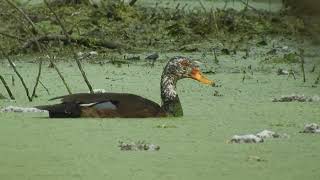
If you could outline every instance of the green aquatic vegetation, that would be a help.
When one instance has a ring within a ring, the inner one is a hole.
[[[299,63],[300,61],[300,57],[295,53],[287,53],[289,54],[285,54],[281,57],[282,56],[278,57],[275,57],[270,60],[269,61],[269,62],[274,63]]]
[[[72,37],[79,38],[87,38],[91,41],[98,40],[124,44],[121,48],[127,50],[132,49],[138,51],[144,48],[162,49],[167,50],[178,49],[182,46],[187,44],[208,43],[214,41],[236,39],[239,37],[253,37],[256,35],[290,35],[302,33],[304,28],[302,20],[292,17],[283,16],[278,13],[274,13],[262,11],[247,10],[239,11],[231,9],[214,9],[205,11],[201,8],[197,7],[188,10],[182,6],[177,6],[176,8],[154,7],[140,5],[130,6],[125,1],[115,0],[97,2],[93,5],[83,4],[69,5],[71,4],[58,5],[52,4],[52,7],[62,18],[68,32]],[[58,24],[53,20],[53,16],[45,6],[40,4],[36,5],[23,7],[24,11],[28,14],[42,33],[47,34],[61,34],[61,30]],[[19,17],[13,14],[13,10],[9,8],[3,9],[8,15],[0,18],[4,25],[2,30],[7,33],[12,33],[18,37],[22,37],[26,41],[31,39],[30,35],[26,30],[22,23],[19,23]],[[0,41],[9,50],[19,50],[20,43],[14,39],[4,41]],[[42,41],[43,45],[49,45],[50,49],[54,49],[62,44]],[[94,42],[94,47],[103,50],[105,46],[97,45]],[[77,47],[83,49],[81,42]],[[9,16],[15,16],[15,18],[7,18]]]

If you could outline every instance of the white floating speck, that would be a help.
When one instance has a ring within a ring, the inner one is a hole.
[[[320,126],[318,124],[314,123],[309,123],[311,124],[306,124],[303,131],[300,132],[304,133],[320,133]]]
[[[264,142],[264,139],[257,136],[253,134],[249,134],[247,135],[235,135],[231,138],[230,143],[260,143]]]
[[[269,138],[278,138],[281,136],[279,134],[272,131],[266,130],[264,130],[260,132],[255,135],[257,136],[264,139]]]

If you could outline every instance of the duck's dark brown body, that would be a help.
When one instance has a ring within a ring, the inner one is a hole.
[[[48,110],[50,118],[85,117],[120,117],[124,118],[128,117],[132,118],[157,117],[162,117],[166,116],[166,114],[159,104],[154,102],[137,95],[132,94],[116,93],[100,93],[96,94],[82,93],[78,93],[80,94],[75,94],[58,97],[51,99],[61,99],[62,103],[58,104],[42,106],[36,107],[43,110]]]

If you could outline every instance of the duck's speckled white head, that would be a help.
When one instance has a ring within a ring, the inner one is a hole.
[[[215,83],[204,76],[202,74],[199,68],[200,63],[201,64],[199,61],[195,61],[185,57],[183,57],[177,56],[179,57],[175,57],[170,60],[169,61],[164,69],[163,75],[174,76],[177,80],[185,78],[191,78],[196,80],[205,84],[209,84],[213,85]]]
[[[212,81],[203,76],[199,68],[200,62],[191,60],[191,59],[184,57],[182,57],[178,56],[171,59],[169,61],[165,67],[161,78],[161,91],[162,99],[172,99],[176,97],[176,92],[175,90],[176,86],[176,82],[180,79],[187,78],[191,78],[203,83],[206,84],[214,85],[214,81]]]

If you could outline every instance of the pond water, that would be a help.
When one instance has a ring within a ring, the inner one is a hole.
[[[290,180],[306,178],[315,180],[319,175],[318,167],[320,146],[318,142],[319,136],[298,133],[307,122],[320,123],[320,102],[304,102],[278,103],[272,102],[272,98],[290,94],[319,95],[319,87],[312,87],[317,74],[309,72],[313,64],[307,64],[307,83],[302,83],[301,74],[297,73],[297,80],[277,75],[277,68],[281,66],[299,69],[299,64],[287,65],[262,65],[254,58],[243,61],[236,61],[228,56],[220,56],[219,66],[213,63],[213,56],[209,55],[204,58],[201,53],[183,54],[198,59],[202,57],[205,61],[204,68],[216,70],[216,74],[206,74],[209,78],[217,81],[218,87],[205,86],[189,79],[178,81],[178,91],[184,111],[184,116],[180,118],[115,119],[49,119],[47,113],[0,113],[0,175],[1,179],[102,179],[241,179],[285,179]],[[140,95],[160,103],[160,94],[159,83],[162,70],[168,57],[176,55],[176,53],[160,54],[160,60],[153,68],[143,60],[119,67],[109,63],[102,65],[83,62],[89,79],[95,89],[104,89],[110,92],[127,92]],[[3,59],[0,66],[0,72],[5,75],[17,99],[16,101],[0,100],[0,108],[11,105],[29,107],[36,105],[48,104],[47,99],[67,93],[56,72],[45,63],[41,80],[50,91],[50,95],[39,85],[38,96],[32,103],[28,103],[17,77],[13,88],[10,81],[12,70]],[[235,134],[247,134],[259,132],[265,129],[288,134],[291,138],[269,140],[260,144],[228,144],[227,142]],[[88,91],[74,62],[70,61],[57,63],[74,93]],[[140,140],[159,145],[161,150],[155,152],[135,151],[121,151],[117,141],[134,142]],[[30,87],[34,81],[37,70],[35,63],[16,62],[18,70],[22,73]],[[253,73],[247,73],[245,81],[241,70],[251,64]],[[0,85],[0,92],[6,96],[4,88]],[[216,90],[223,96],[214,96]],[[173,128],[156,128],[165,125]],[[260,157],[259,161],[249,157]]]

